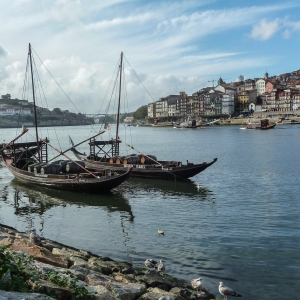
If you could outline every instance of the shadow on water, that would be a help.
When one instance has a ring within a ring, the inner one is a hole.
[[[118,211],[127,213],[129,217],[129,221],[133,223],[134,217],[131,206],[126,198],[121,194],[119,190],[114,190],[113,192],[104,194],[88,194],[78,193],[38,187],[33,188],[21,183],[14,179],[8,186],[4,186],[2,190],[1,198],[4,202],[8,200],[8,193],[14,197],[14,206],[16,215],[25,215],[34,213],[41,215],[46,211],[55,206],[64,206],[69,205],[88,206],[103,207],[109,211],[107,212],[113,212]]]
[[[180,181],[159,180],[155,179],[137,178],[130,178],[129,180],[122,184],[122,188],[125,193],[127,192],[131,197],[138,196],[145,194],[154,193],[159,193],[163,196],[173,197],[184,196],[191,198],[199,199],[209,201],[214,201],[214,195],[212,191],[205,187],[190,180],[184,182]]]

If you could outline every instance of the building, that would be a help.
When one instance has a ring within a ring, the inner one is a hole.
[[[241,91],[238,95],[238,105],[237,109],[239,114],[247,114],[252,113],[255,111],[251,112],[249,109],[249,106],[250,108],[252,103],[252,108],[254,111],[257,97],[257,90],[255,89],[252,90],[247,90]]]
[[[255,85],[255,87],[257,91],[257,95],[260,95],[265,93],[266,91],[266,83],[265,79],[261,79],[263,78],[256,80]]]
[[[148,106],[147,110],[148,112],[147,114],[149,118],[153,118],[156,117],[156,106],[155,102],[153,103],[149,103]]]

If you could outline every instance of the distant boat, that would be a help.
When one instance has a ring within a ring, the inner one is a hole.
[[[221,119],[217,119],[212,121],[211,121],[204,124],[206,126],[210,126],[215,124],[219,122],[220,120]]]
[[[151,124],[151,126],[156,127],[169,127],[174,125],[174,123],[172,122],[158,122]]]
[[[117,117],[116,137],[106,141],[102,140],[98,141],[94,139],[90,139],[89,143],[90,149],[89,154],[80,153],[74,145],[71,149],[76,157],[80,160],[85,163],[86,166],[97,169],[105,167],[107,169],[119,172],[124,172],[129,167],[133,167],[131,176],[140,177],[160,179],[185,180],[198,174],[216,162],[218,158],[214,158],[211,162],[196,163],[196,164],[186,161],[186,163],[172,159],[162,161],[157,159],[155,155],[145,154],[137,151],[138,154],[131,154],[121,155],[119,152],[119,144],[123,142],[132,149],[135,150],[132,146],[126,144],[126,142],[120,139],[118,135],[119,122],[119,118]],[[118,77],[121,84],[122,79],[123,57],[123,52],[121,54]],[[157,122],[151,126],[158,127],[173,126],[173,122],[165,122],[161,123]],[[120,112],[121,86],[119,83],[118,111],[117,116],[121,113]],[[165,149],[166,153],[169,149]],[[159,143],[159,141],[154,142]]]
[[[257,129],[264,130],[273,129],[276,125],[276,123],[272,123],[272,125],[269,121],[269,119],[264,119],[260,120],[260,123],[252,123],[250,120],[248,124],[243,127],[246,129]]]
[[[185,121],[177,124],[173,127],[176,128],[196,128],[201,127],[201,124],[197,123],[198,122],[194,119],[189,119]]]
[[[293,125],[300,124],[300,121],[298,121],[293,119],[281,118],[283,119],[279,119],[281,120],[277,122],[281,124],[286,124]]]

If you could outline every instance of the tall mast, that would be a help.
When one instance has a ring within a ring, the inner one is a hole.
[[[116,148],[114,149],[118,149],[118,142],[119,144],[118,137],[119,126],[120,112],[120,107],[121,93],[122,77],[123,60],[123,52],[121,52],[120,67],[120,73],[119,88],[119,92],[118,107],[117,118],[116,139]],[[119,154],[119,150],[117,154],[116,152],[117,156]]]
[[[40,163],[41,161],[41,160],[39,148],[40,148],[39,145],[38,133],[37,124],[37,117],[36,110],[35,95],[34,82],[33,75],[32,60],[31,45],[29,42],[29,53],[28,53],[30,60],[31,75],[32,87],[33,100],[34,108],[34,118],[35,126],[36,136],[37,146],[37,150],[39,161]]]

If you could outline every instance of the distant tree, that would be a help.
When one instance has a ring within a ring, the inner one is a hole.
[[[147,109],[147,105],[143,105],[145,106],[142,106],[135,111],[133,115],[134,118],[137,119],[145,119],[143,118],[147,117],[148,112]]]
[[[60,108],[55,108],[54,107],[53,112],[59,113],[57,114],[62,114],[62,112]]]
[[[4,100],[10,100],[11,99],[11,95],[9,94],[5,94],[7,95],[3,95],[0,97]]]

